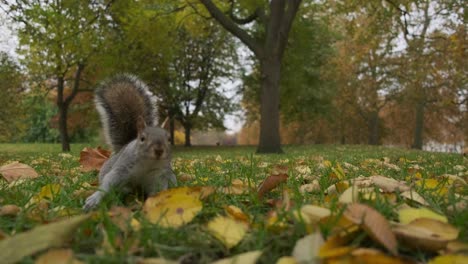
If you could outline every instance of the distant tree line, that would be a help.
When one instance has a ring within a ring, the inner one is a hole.
[[[452,0],[372,1],[307,1],[295,0],[249,1],[171,0],[35,1],[30,0],[12,1],[0,0],[1,11],[7,21],[12,23],[19,40],[17,60],[1,53],[0,78],[0,101],[3,107],[1,111],[0,141],[61,142],[63,151],[70,150],[70,141],[95,141],[99,130],[99,122],[93,109],[92,92],[98,82],[114,74],[125,72],[136,74],[151,86],[160,99],[160,119],[169,118],[168,127],[174,140],[182,140],[178,129],[184,132],[184,144],[190,147],[192,131],[224,129],[223,121],[226,114],[241,109],[246,113],[246,122],[238,137],[237,143],[258,144],[257,152],[282,152],[281,144],[332,143],[355,144],[397,144],[420,148],[428,141],[468,141],[467,63],[465,10],[463,1]],[[237,79],[243,80],[239,87],[226,84]],[[239,94],[243,97],[240,103],[232,99]]]

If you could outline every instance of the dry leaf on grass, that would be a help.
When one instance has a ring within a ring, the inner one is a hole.
[[[348,206],[344,213],[344,216],[356,224],[361,225],[368,235],[376,241],[382,245],[394,255],[398,255],[397,247],[397,243],[396,238],[391,228],[389,223],[379,212],[372,208],[366,205],[362,204],[355,203]]]
[[[398,211],[399,218],[399,222],[402,224],[407,224],[418,218],[428,218],[441,221],[446,223],[448,222],[447,217],[444,216],[436,213],[426,208],[405,208]]]
[[[274,174],[276,175],[271,175],[266,178],[259,186],[257,190],[259,198],[263,198],[264,195],[282,183],[286,182],[288,178],[288,174]]]
[[[286,256],[279,258],[276,263],[277,264],[298,264],[298,263],[294,257],[289,256]]]
[[[249,222],[249,216],[244,213],[239,207],[232,205],[230,205],[225,207],[225,210],[228,216],[229,216],[236,220],[242,221],[248,224]]]
[[[324,242],[322,235],[318,231],[308,235],[296,241],[296,243],[293,250],[292,255],[298,263],[307,263],[311,264],[316,263],[320,263],[320,259],[318,257],[319,250]]]
[[[250,190],[249,184],[240,179],[233,179],[230,186],[218,188],[216,191],[224,194],[231,195],[240,195],[248,193]]]
[[[181,263],[179,261],[175,261],[169,260],[162,258],[143,258],[145,259],[141,259],[136,262],[138,264],[177,264]]]
[[[40,251],[53,247],[60,247],[68,240],[72,238],[75,231],[83,222],[89,218],[89,215],[80,215],[65,220],[45,225],[39,226],[31,230],[0,241],[0,258],[4,264],[18,262],[24,257],[29,256]]]
[[[73,251],[70,249],[52,249],[42,254],[35,260],[35,264],[65,264],[63,263],[70,264],[83,264],[84,262],[75,259]]]
[[[21,207],[20,209],[17,205],[8,204],[10,205],[5,205],[0,208],[0,216],[15,216],[21,211]]]
[[[207,227],[209,232],[215,237],[223,243],[227,248],[231,248],[237,245],[243,238],[248,230],[248,226],[244,222],[238,221],[229,217],[223,216],[217,216],[209,222],[208,221]]]
[[[262,253],[262,251],[258,250],[256,251],[252,251],[236,255],[232,257],[219,260],[211,263],[212,264],[255,264]]]
[[[458,236],[459,230],[451,225],[437,220],[426,218],[419,218],[405,225],[398,225],[393,228],[393,231],[401,241],[411,248],[424,250],[434,252],[445,248],[449,242],[454,241]]]
[[[95,170],[99,171],[102,166],[107,159],[109,159],[111,152],[107,150],[102,149],[101,147],[96,148],[92,148],[86,147],[81,151],[80,156],[79,163],[80,163],[82,167],[81,171],[87,172]]]
[[[313,205],[303,205],[300,210],[301,214],[303,217],[305,222],[309,224],[318,222],[322,219],[329,217],[331,215],[331,211],[327,208],[322,207]]]
[[[304,184],[299,187],[299,191],[304,194],[304,193],[317,192],[321,190],[321,187],[318,181],[319,180],[314,180],[310,183]]]
[[[464,264],[468,263],[468,256],[466,255],[445,255],[441,256],[438,256],[428,262],[428,264]]]
[[[31,179],[36,178],[39,176],[37,172],[31,167],[25,164],[23,164],[18,162],[14,162],[0,167],[0,173],[4,178],[6,181],[10,183],[17,180],[22,179]]]
[[[383,264],[398,264],[413,263],[412,261],[408,261],[401,258],[396,257],[392,256],[389,256],[378,250],[371,248],[360,248],[353,250],[351,253],[352,259],[352,263],[367,264],[376,264],[374,263]]]
[[[191,221],[198,212],[202,210],[202,204],[200,197],[207,195],[207,192],[213,192],[213,190],[200,187],[182,187],[178,188],[175,188],[163,191],[152,197],[149,197],[145,202],[143,209],[146,217],[151,223],[160,225],[164,227],[179,227]]]
[[[377,187],[381,189],[385,192],[393,192],[397,191],[401,192],[410,190],[410,187],[406,185],[407,184],[403,181],[398,181],[394,179],[391,178],[378,175],[373,176],[369,177],[372,183]]]
[[[420,204],[425,206],[429,206],[429,205],[425,200],[423,197],[413,190],[408,190],[410,191],[405,191],[400,194],[403,197],[411,201],[416,202]]]
[[[59,193],[62,187],[58,184],[48,184],[40,188],[42,189],[40,191],[40,192],[32,197],[31,198],[25,206],[26,207],[28,207],[35,204],[38,204],[43,201],[49,201],[54,199]]]

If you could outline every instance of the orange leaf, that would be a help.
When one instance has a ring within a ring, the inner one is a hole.
[[[80,154],[80,159],[79,161],[82,166],[82,171],[87,172],[95,170],[100,170],[100,169],[106,160],[110,157],[111,153],[111,152],[103,149],[99,147],[94,149],[90,148],[86,147],[88,148],[83,149]]]
[[[271,175],[269,176],[259,185],[258,190],[258,194],[259,198],[263,198],[264,195],[268,192],[275,188],[282,183],[286,182],[288,178],[288,174],[278,174],[276,175]]]
[[[392,230],[388,221],[378,212],[374,209],[366,205],[357,203],[353,203],[348,206],[346,211],[344,212],[344,216],[354,223],[361,225],[368,235],[387,249],[394,255],[398,255],[397,248],[397,243],[395,235]]]
[[[8,183],[12,182],[16,180],[23,179],[29,179],[36,178],[39,176],[37,172],[32,168],[28,165],[17,162],[14,162],[0,167],[0,174],[5,178]]]

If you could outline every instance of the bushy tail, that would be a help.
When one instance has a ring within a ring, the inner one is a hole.
[[[100,84],[95,93],[95,99],[96,107],[100,115],[102,125],[107,143],[112,147],[113,151],[118,152],[124,146],[137,137],[137,127],[136,123],[139,116],[143,116],[147,125],[152,126],[157,125],[156,104],[156,97],[150,91],[147,85],[136,77],[131,75],[118,75]]]

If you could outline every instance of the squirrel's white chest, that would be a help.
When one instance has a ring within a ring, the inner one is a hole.
[[[131,175],[130,180],[132,184],[136,186],[140,185],[144,186],[147,185],[151,185],[155,184],[160,176],[163,172],[164,168],[164,163],[157,161],[151,161],[147,163],[149,164],[144,164],[140,163],[130,168],[129,172]]]

